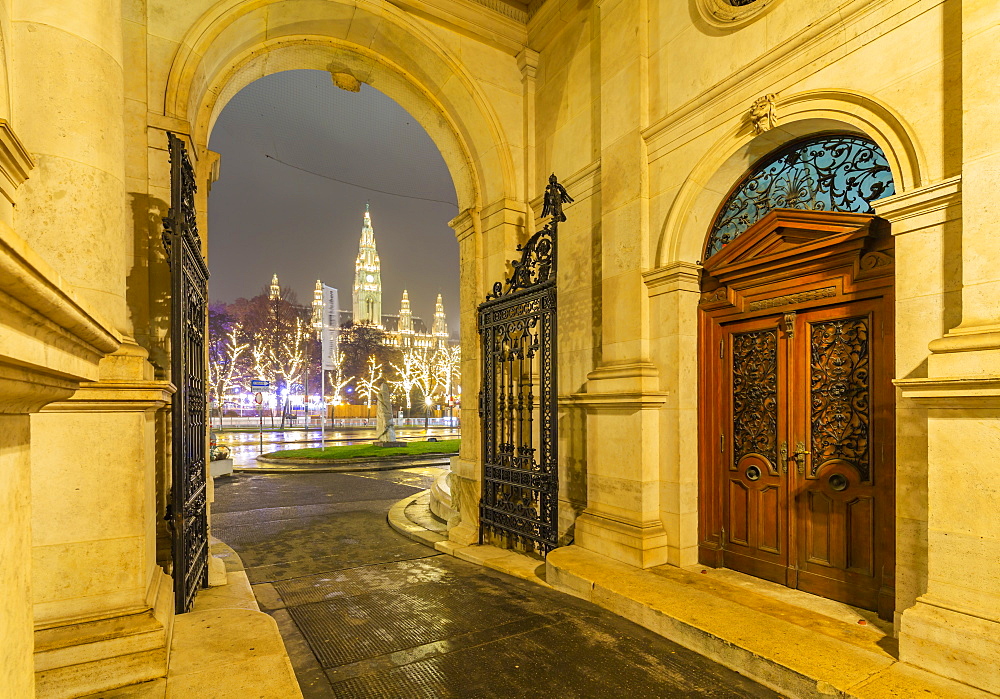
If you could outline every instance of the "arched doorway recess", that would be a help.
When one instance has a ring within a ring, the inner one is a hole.
[[[839,133],[807,137],[764,157],[730,192],[716,216],[706,243],[699,317],[700,562],[725,567],[891,616],[894,605],[894,406],[893,243],[886,224],[873,216],[869,202],[893,192],[892,172],[876,143],[857,135]]]

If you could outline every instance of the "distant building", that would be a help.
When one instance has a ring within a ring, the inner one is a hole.
[[[374,231],[371,220],[370,208],[367,204],[356,262],[352,299],[352,311],[339,310],[340,325],[351,322],[372,324],[386,331],[388,344],[402,348],[412,347],[433,349],[456,343],[449,335],[442,294],[438,294],[432,323],[429,329],[424,321],[412,313],[407,289],[403,291],[398,314],[382,314],[382,291],[379,256],[377,252]],[[329,309],[325,311],[322,290],[323,284],[318,279],[313,301],[313,325],[318,328],[322,325],[320,319],[328,315]],[[272,294],[277,282],[276,274],[272,283]]]
[[[358,256],[356,262],[355,280],[353,287],[353,318],[356,323],[368,322],[377,325],[381,325],[381,287],[380,262],[376,247],[368,204],[366,206]]]

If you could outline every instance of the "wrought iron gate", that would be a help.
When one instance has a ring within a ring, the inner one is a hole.
[[[555,372],[557,296],[556,277],[556,250],[558,222],[565,221],[561,204],[572,201],[553,174],[546,189],[543,217],[552,218],[522,246],[517,247],[522,257],[511,262],[514,271],[505,282],[497,282],[478,311],[482,353],[482,384],[479,398],[483,446],[483,486],[480,504],[480,542],[496,538],[508,545],[521,546],[545,555],[558,545],[557,381]]]
[[[208,269],[202,254],[201,240],[197,228],[194,197],[196,190],[194,171],[182,140],[170,132],[168,136],[171,171],[171,206],[164,222],[163,243],[168,255],[171,272],[171,339],[172,381],[176,388],[172,403],[172,497],[168,515],[173,535],[173,570],[176,613],[189,612],[196,592],[207,585],[206,448],[206,314]]]

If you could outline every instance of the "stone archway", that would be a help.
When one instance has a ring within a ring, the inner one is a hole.
[[[165,75],[153,77],[162,81],[165,123],[188,136],[198,157],[199,181],[212,181],[216,156],[206,149],[215,120],[229,99],[244,86],[265,75],[292,69],[315,69],[346,74],[383,92],[407,110],[424,128],[440,150],[455,185],[460,213],[450,223],[458,238],[460,262],[460,310],[462,330],[462,383],[473,388],[479,384],[479,349],[475,329],[476,305],[486,294],[483,280],[498,276],[529,218],[524,195],[524,179],[515,167],[513,137],[521,127],[521,114],[496,104],[455,53],[423,25],[390,4],[374,2],[336,3],[307,0],[226,1],[213,7],[189,27]],[[452,530],[452,538],[467,543],[478,537],[478,516],[480,443],[476,407],[471,400],[462,406],[463,441],[461,453],[452,474],[453,498],[462,515],[461,526]],[[199,215],[205,228],[206,197],[199,195]]]

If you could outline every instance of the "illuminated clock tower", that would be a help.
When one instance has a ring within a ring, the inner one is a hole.
[[[356,262],[356,273],[353,288],[353,319],[355,323],[367,322],[377,326],[381,326],[381,290],[380,263],[375,244],[374,231],[372,227],[369,206],[366,206],[358,256]]]

